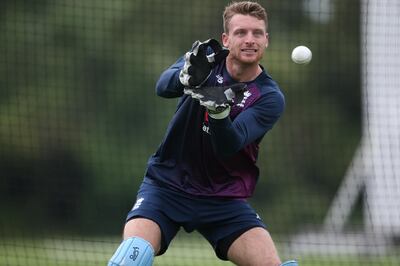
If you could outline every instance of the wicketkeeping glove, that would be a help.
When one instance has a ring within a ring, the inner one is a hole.
[[[193,43],[192,48],[189,52],[186,53],[184,59],[185,61],[183,69],[180,72],[179,78],[181,83],[185,86],[196,87],[200,87],[208,78],[212,72],[212,68],[226,58],[229,53],[229,50],[221,46],[221,45],[216,39],[210,39],[204,42],[197,41]],[[213,53],[207,56],[207,51],[208,47],[212,49]]]
[[[244,83],[237,83],[229,86],[215,87],[203,87],[201,88],[187,87],[184,89],[184,93],[189,95],[193,98],[199,100],[200,104],[206,107],[208,111],[210,116],[217,119],[221,119],[226,117],[229,115],[230,107],[235,101],[240,102],[244,96],[244,92],[248,86]]]

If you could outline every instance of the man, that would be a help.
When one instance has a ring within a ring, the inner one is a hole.
[[[150,158],[143,182],[138,192],[136,203],[128,215],[124,231],[124,240],[111,259],[108,265],[152,265],[154,256],[163,254],[181,226],[188,232],[196,230],[210,242],[219,258],[239,265],[298,266],[294,260],[282,264],[272,239],[260,218],[245,199],[252,195],[259,175],[256,160],[260,141],[273,126],[284,110],[284,98],[277,85],[259,64],[265,49],[268,45],[267,15],[263,7],[256,2],[235,2],[226,7],[223,15],[224,23],[224,32],[222,36],[223,49],[214,39],[203,42],[195,42],[191,51],[164,72],[156,85],[157,95],[167,98],[180,97],[180,101],[163,140],[156,153]]]

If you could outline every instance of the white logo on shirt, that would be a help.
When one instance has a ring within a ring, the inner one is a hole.
[[[131,209],[134,210],[135,210],[139,208],[144,199],[145,198],[141,198],[137,199],[137,200],[133,208]]]
[[[223,82],[223,76],[219,74],[217,76],[216,74],[217,82],[220,84],[224,83]]]
[[[210,134],[209,130],[209,126],[205,124],[203,124],[202,130],[208,134]]]
[[[236,105],[240,107],[241,107],[243,108],[247,99],[252,95],[252,93],[248,91],[245,91],[244,94],[244,96],[241,102]]]

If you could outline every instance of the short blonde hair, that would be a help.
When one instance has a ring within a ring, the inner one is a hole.
[[[237,14],[248,15],[252,16],[258,18],[256,19],[264,20],[267,31],[268,25],[268,18],[266,10],[262,7],[259,3],[250,1],[241,1],[239,2],[233,2],[226,6],[223,15],[223,22],[224,32],[228,33],[229,32],[229,28],[228,26],[233,16]]]

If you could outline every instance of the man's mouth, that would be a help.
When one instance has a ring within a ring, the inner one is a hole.
[[[259,50],[252,48],[254,49],[245,48],[247,49],[241,49],[242,52],[251,53],[255,53]]]

